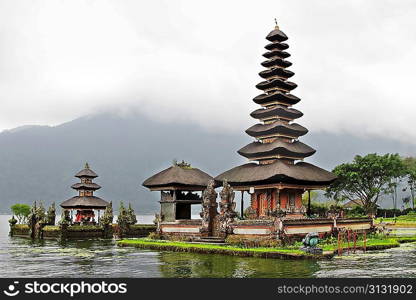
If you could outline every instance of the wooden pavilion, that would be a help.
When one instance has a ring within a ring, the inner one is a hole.
[[[101,198],[94,195],[94,191],[99,190],[101,186],[93,182],[93,179],[99,176],[90,168],[87,162],[84,168],[75,175],[75,177],[79,178],[81,182],[72,185],[71,188],[75,189],[79,194],[61,203],[61,208],[71,211],[71,219],[74,224],[93,224],[98,223],[101,210],[105,210],[109,203]],[[94,210],[97,210],[98,214],[96,221]],[[75,220],[73,217],[73,211],[76,210]]]
[[[193,168],[188,164],[183,161],[180,163],[174,163],[174,165],[152,176],[144,181],[142,185],[153,191],[161,191],[160,204],[161,204],[160,217],[163,222],[173,222],[177,220],[191,220],[191,204],[202,204],[202,199],[198,192],[202,192],[207,186],[209,181],[214,178],[197,168]]]

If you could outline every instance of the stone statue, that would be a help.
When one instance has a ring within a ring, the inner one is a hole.
[[[223,183],[223,188],[220,194],[221,199],[220,204],[220,213],[219,218],[220,228],[220,232],[227,234],[232,233],[232,229],[230,224],[234,222],[234,219],[237,215],[235,211],[236,204],[234,201],[235,194],[232,188],[225,179]]]
[[[155,220],[154,218],[153,222],[156,226],[156,233],[160,233],[161,231],[160,223],[162,222],[162,218],[161,215],[156,213],[155,216]]]
[[[39,237],[40,231],[40,224],[42,224],[44,220],[45,216],[45,212],[42,203],[40,202],[39,206],[35,200],[32,206],[28,219],[28,223],[30,235],[33,239]]]
[[[213,225],[214,219],[218,214],[217,209],[218,205],[216,199],[218,194],[215,190],[215,184],[214,180],[210,180],[208,184],[206,189],[202,192],[202,210],[200,214],[202,221],[202,225],[200,231],[202,233],[211,234],[213,229]]]

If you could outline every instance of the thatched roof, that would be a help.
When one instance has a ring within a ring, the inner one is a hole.
[[[351,200],[343,204],[343,207],[346,208],[353,208],[357,206],[363,206],[364,204],[364,203],[361,199],[357,199],[355,200]]]
[[[277,56],[275,57],[286,58],[290,56],[290,54],[288,52],[276,50],[272,50],[272,51],[265,52],[262,56],[266,58],[271,58]]]
[[[84,169],[83,169],[76,174],[75,177],[82,178],[80,177],[84,177],[95,178],[99,176],[93,171],[89,168],[89,164],[87,163],[86,162]]]
[[[75,196],[63,202],[60,206],[63,208],[68,208],[66,209],[73,208],[71,209],[82,208],[101,209],[105,209],[106,207],[109,203],[106,201],[98,197],[94,196]]]
[[[213,179],[210,175],[204,172],[199,169],[190,167],[182,167],[174,165],[150,177],[144,181],[142,185],[148,188],[169,187],[189,187],[205,189],[207,186],[209,181]]]
[[[259,71],[259,76],[266,79],[271,77],[273,76],[277,76],[282,77],[287,79],[288,78],[292,77],[295,73],[289,70],[288,70],[281,68],[275,68],[273,69],[267,69],[260,72]]]
[[[250,163],[239,166],[229,170],[217,176],[215,179],[217,183],[227,180],[232,186],[236,186],[247,185],[245,186],[255,185],[279,183],[306,184],[314,185],[319,184],[327,185],[336,179],[336,176],[332,173],[309,163],[301,162],[294,164],[288,164],[277,159],[276,162],[269,164],[262,164]]]
[[[93,190],[97,190],[101,188],[101,186],[95,183],[76,183],[74,184],[70,187],[77,190],[80,189]]]
[[[292,105],[297,103],[301,100],[299,98],[291,94],[285,94],[279,91],[277,91],[271,94],[263,94],[259,95],[254,98],[253,99],[254,102],[258,104],[264,104],[277,101],[278,102],[286,103]]]
[[[273,42],[274,43],[270,43],[265,46],[266,49],[269,50],[276,50],[274,49],[281,50],[285,50],[289,48],[289,45],[285,43]]]
[[[276,57],[262,62],[261,65],[268,68],[271,67],[275,67],[273,66],[284,68],[290,67],[292,64],[292,63],[283,59]]]
[[[270,108],[261,108],[254,111],[250,114],[253,118],[260,119],[265,119],[276,116],[278,117],[287,118],[292,120],[303,116],[303,113],[296,109],[286,107],[282,105],[277,105]]]
[[[287,40],[288,38],[285,33],[280,30],[277,28],[276,28],[270,32],[266,37],[266,39],[272,42],[282,42]]]
[[[251,136],[256,137],[275,134],[279,134],[286,135],[294,137],[298,137],[306,134],[308,131],[306,128],[296,123],[288,123],[280,121],[276,121],[269,124],[256,124],[247,129],[246,133]]]
[[[312,155],[317,151],[306,144],[298,141],[292,143],[276,139],[274,142],[270,143],[253,142],[242,148],[237,152],[241,155],[248,158],[252,158],[264,156],[280,155],[298,158],[304,158]]]
[[[256,88],[263,90],[275,88],[278,88],[290,91],[291,90],[295,89],[297,86],[298,85],[294,83],[289,81],[285,81],[280,79],[273,79],[269,81],[263,81],[256,85]]]

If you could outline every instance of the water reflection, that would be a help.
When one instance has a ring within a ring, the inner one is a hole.
[[[263,259],[248,257],[239,257],[216,255],[209,255],[184,253],[161,252],[160,257],[161,263],[160,270],[164,277],[178,277],[182,278],[201,277],[213,277],[226,278],[235,277],[237,278],[246,277],[312,277],[314,273],[319,270],[319,264],[313,260],[295,260]]]
[[[262,278],[291,277],[416,277],[416,243],[405,244],[398,248],[381,251],[347,255],[329,260],[291,260],[267,259],[184,253],[147,251],[134,248],[117,248],[112,240],[71,240],[63,241],[49,240],[33,241],[29,239],[8,237],[8,230],[7,217],[0,215],[0,262],[1,276],[6,277],[163,277],[178,277],[182,278],[201,277],[223,277],[227,278],[258,277]]]

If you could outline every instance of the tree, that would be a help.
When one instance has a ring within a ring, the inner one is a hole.
[[[11,206],[11,209],[13,213],[16,217],[19,223],[21,224],[24,222],[26,222],[31,210],[31,208],[29,205],[25,204],[15,204]]]
[[[416,180],[416,158],[414,157],[407,157],[403,159],[403,163],[405,167],[405,175],[407,179],[408,186],[410,190],[410,195],[412,207],[413,209],[415,208],[415,204]]]
[[[310,191],[311,203],[316,201],[317,200],[319,195],[317,191]],[[304,192],[306,193],[303,193],[302,198],[302,203],[305,205],[309,204],[308,203],[308,192]]]
[[[380,194],[387,194],[394,191],[394,186],[395,179],[404,175],[404,165],[402,160],[398,154],[394,154],[378,155],[374,153],[363,156],[357,155],[351,163],[344,163],[334,168],[333,172],[338,178],[330,186],[327,190],[326,195],[332,198],[336,198],[346,200],[350,200],[358,205],[362,206],[367,214],[375,211]]]

